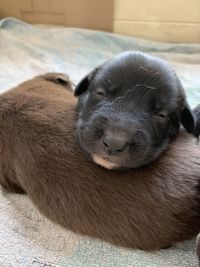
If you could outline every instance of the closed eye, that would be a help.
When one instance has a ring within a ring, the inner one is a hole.
[[[106,97],[106,91],[102,88],[98,88],[98,90],[97,88],[95,92],[97,96],[102,97]]]
[[[165,119],[168,118],[168,115],[166,111],[158,111],[160,112],[156,112],[154,115],[154,116]]]

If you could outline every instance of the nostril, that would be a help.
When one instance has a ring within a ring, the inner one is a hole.
[[[117,142],[115,141],[117,140],[112,140],[112,142],[110,141],[111,142],[106,142],[104,139],[103,142],[104,149],[108,155],[112,155],[119,154],[125,151],[128,146],[128,143],[122,143],[124,144]]]
[[[108,148],[109,146],[104,140],[103,142],[104,146]]]
[[[116,152],[121,152],[125,149],[117,149]]]

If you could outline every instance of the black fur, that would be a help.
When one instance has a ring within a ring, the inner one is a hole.
[[[138,52],[125,52],[117,56],[100,66],[80,81],[75,90],[75,96],[79,96],[78,107],[78,112],[77,135],[82,148],[89,153],[98,164],[103,165],[95,160],[94,157],[98,157],[109,164],[114,165],[113,168],[124,168],[139,167],[150,162],[159,156],[166,148],[169,142],[176,134],[181,123],[189,133],[194,133],[195,125],[195,120],[192,111],[187,103],[184,91],[180,82],[174,71],[168,63],[160,59]]]

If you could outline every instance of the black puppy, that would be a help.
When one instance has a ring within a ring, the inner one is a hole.
[[[78,107],[78,113],[77,134],[81,147],[92,156],[93,160],[98,164],[108,169],[133,168],[139,167],[150,162],[159,156],[166,148],[171,138],[175,136],[179,128],[181,122],[188,132],[193,133],[195,128],[195,120],[192,112],[187,103],[183,88],[179,80],[171,66],[166,62],[158,58],[139,52],[125,52],[118,55],[95,69],[95,70],[80,81],[75,90],[75,95],[79,96]]]

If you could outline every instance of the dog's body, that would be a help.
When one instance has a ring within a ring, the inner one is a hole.
[[[53,74],[35,78],[0,96],[0,183],[11,190],[22,191],[26,192],[31,199],[42,213],[55,222],[76,232],[98,238],[119,245],[147,250],[159,249],[170,245],[175,242],[190,238],[197,234],[200,228],[200,150],[195,139],[186,133],[182,132],[173,140],[168,149],[162,156],[150,165],[139,169],[126,172],[108,171],[98,166],[85,156],[76,141],[74,132],[76,119],[76,102],[71,92],[58,83],[57,74]],[[63,84],[68,86],[68,82]]]
[[[135,168],[140,167],[149,163],[156,159],[167,147],[169,143],[176,135],[179,129],[181,122],[188,132],[194,133],[195,121],[192,112],[187,103],[182,85],[171,66],[166,62],[158,58],[154,57],[138,52],[126,52],[120,54],[98,67],[78,84],[75,90],[75,95],[79,95],[78,110],[77,134],[80,145],[93,159],[97,163],[102,166],[109,169],[122,168]]]

